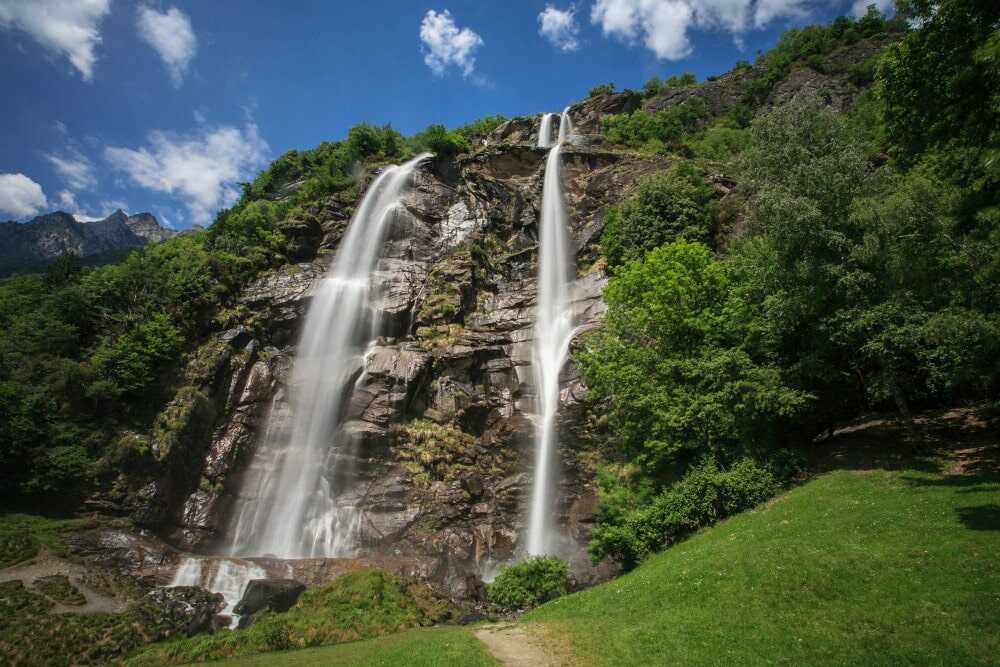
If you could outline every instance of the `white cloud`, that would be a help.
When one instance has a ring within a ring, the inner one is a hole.
[[[162,13],[150,7],[142,5],[138,9],[137,26],[141,37],[159,54],[165,65],[175,86],[179,86],[183,80],[191,60],[197,52],[197,40],[191,26],[190,18],[174,6]]]
[[[46,154],[46,159],[52,164],[56,171],[66,182],[71,189],[76,191],[94,187],[97,182],[92,162],[74,148],[70,147],[66,155]]]
[[[595,0],[591,13],[591,22],[600,26],[605,36],[616,38],[630,44],[641,43],[662,60],[680,60],[690,55],[692,50],[690,35],[691,30],[713,30],[729,33],[737,44],[741,44],[744,33],[751,29],[760,29],[779,19],[799,19],[809,14],[809,0]]]
[[[59,192],[56,202],[56,204],[61,210],[70,211],[75,211],[78,207],[78,205],[74,193],[68,190],[64,190]]]
[[[539,34],[547,39],[555,46],[564,52],[575,51],[580,47],[578,37],[579,27],[576,21],[574,5],[562,10],[548,4],[545,9],[538,15],[539,29]]]
[[[25,175],[20,173],[11,174],[0,174],[0,211],[21,218],[33,215],[48,205],[47,200],[40,185]]]
[[[65,55],[86,81],[91,79],[96,58],[95,48],[101,42],[100,23],[110,10],[110,0],[0,0],[0,27],[9,29],[16,28],[24,31],[44,47],[58,54]]]
[[[204,128],[192,135],[178,136],[156,131],[150,134],[149,145],[136,149],[117,147],[106,147],[104,155],[113,168],[121,171],[138,185],[156,191],[170,194],[180,199],[190,212],[195,222],[208,224],[218,209],[232,204],[239,197],[238,181],[247,180],[265,161],[270,148],[260,136],[256,125],[250,122],[242,130],[235,127]]]
[[[420,25],[420,37],[425,47],[424,61],[431,69],[434,74],[439,76],[443,75],[449,66],[453,65],[461,69],[465,77],[471,76],[475,67],[475,51],[485,43],[478,34],[466,27],[460,29],[454,21],[449,11],[446,9],[439,13],[429,9]]]

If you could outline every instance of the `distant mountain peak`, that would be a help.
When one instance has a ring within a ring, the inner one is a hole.
[[[125,251],[168,238],[176,234],[174,230],[163,227],[151,213],[145,212],[129,215],[119,208],[103,219],[81,221],[65,211],[56,211],[38,216],[24,223],[12,222],[0,223],[0,275],[37,270],[61,255],[69,253],[84,257],[99,255],[116,256]]]

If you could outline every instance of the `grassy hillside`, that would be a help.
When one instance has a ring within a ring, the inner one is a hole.
[[[666,664],[996,664],[1000,641],[1000,481],[996,468],[996,431],[980,433],[988,442],[963,442],[957,455],[967,458],[963,464],[952,458],[898,463],[891,455],[872,460],[856,450],[835,465],[853,468],[828,472],[758,509],[736,517],[654,557],[624,577],[540,607],[522,619],[545,636],[555,638],[582,664],[611,665]]]

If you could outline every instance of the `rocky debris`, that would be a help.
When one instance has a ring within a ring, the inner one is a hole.
[[[189,636],[211,629],[214,616],[224,608],[225,602],[221,594],[214,594],[197,587],[187,586],[157,588],[149,592],[143,602],[143,607],[155,615],[155,626],[176,628]]]
[[[280,613],[284,612],[291,608],[305,589],[305,585],[292,579],[255,579],[249,581],[240,600],[233,609],[234,613],[242,616],[253,614],[265,608]]]

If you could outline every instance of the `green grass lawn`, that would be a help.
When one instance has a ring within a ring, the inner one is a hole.
[[[238,664],[242,666],[258,666],[285,665],[299,667],[341,666],[390,667],[491,667],[499,665],[466,627],[446,627],[417,629],[381,638],[332,646],[243,657],[236,660],[201,664],[229,667]]]
[[[551,602],[522,617],[583,665],[825,664],[897,665],[901,664],[1000,665],[1000,477],[982,470],[954,475],[908,470],[839,470],[824,474],[757,510],[733,518],[650,559],[628,575],[588,590]]]

